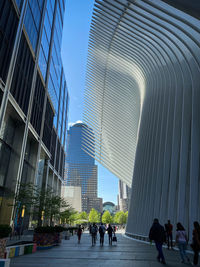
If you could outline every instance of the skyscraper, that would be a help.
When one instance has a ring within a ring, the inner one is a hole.
[[[43,187],[48,187],[52,188],[55,194],[60,194],[62,181],[64,176],[64,167],[66,143],[67,114],[68,106],[68,92],[60,54],[62,37],[63,19],[65,7],[65,1],[61,0],[0,0],[0,7],[0,115],[0,223],[11,223],[13,207],[7,205],[8,201],[7,195],[9,191],[17,193],[20,183],[33,183]]]
[[[77,123],[70,127],[68,134],[67,148],[66,167],[66,186],[77,186],[81,187],[82,203],[82,211],[89,212],[92,207],[96,208],[97,204],[97,165],[95,165],[95,161],[93,157],[88,154],[84,151],[83,143],[83,130],[85,127],[90,134],[92,139],[93,134],[91,130],[85,124],[81,123]],[[92,152],[93,147],[92,141],[90,145],[90,149]],[[89,143],[88,146],[89,148]]]
[[[126,185],[125,183],[120,180],[119,181],[119,191],[118,202],[118,206],[120,211],[124,211],[124,212],[128,211],[130,202],[131,194],[131,188]]]

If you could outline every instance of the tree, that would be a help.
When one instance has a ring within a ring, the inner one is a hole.
[[[116,213],[114,217],[114,222],[123,225],[121,224],[126,224],[127,218],[127,217],[123,211],[120,211]]]
[[[88,222],[88,215],[85,211],[83,212],[82,212],[78,214],[78,218],[76,222],[78,224],[84,224]]]
[[[79,216],[78,212],[74,211],[70,216],[69,219],[69,223],[70,225],[76,223],[76,222],[78,219],[78,214]]]
[[[16,195],[13,193],[10,194],[11,197],[14,197],[14,203],[15,213],[16,213],[20,215],[24,207],[26,214],[31,215],[33,211],[32,210],[32,206],[37,204],[38,199],[36,195],[37,189],[38,188],[31,183],[25,184],[21,183],[23,184],[20,184],[18,188],[19,188],[18,192]]]
[[[75,212],[73,208],[68,208],[70,209],[67,209],[61,212],[60,215],[61,222],[64,223],[70,224],[72,220],[70,219],[73,219],[69,217],[75,213]]]
[[[70,205],[61,197],[54,194],[53,193],[52,189],[46,188],[48,189],[42,188],[40,188],[31,183],[27,183],[29,184],[21,184],[20,183],[18,192],[16,195],[12,194],[14,198],[15,215],[21,216],[22,210],[26,211],[25,212],[25,215],[32,215],[38,222],[38,226],[42,225],[42,220],[44,220],[44,218],[47,225],[50,221],[51,226],[53,222],[53,218],[57,220],[61,219],[60,218],[61,210],[64,208],[70,208]]]
[[[100,222],[100,216],[98,212],[93,208],[92,208],[89,214],[89,222],[92,223],[96,223]]]
[[[113,219],[109,211],[105,211],[102,216],[102,222],[105,223],[109,224],[112,223]]]
[[[128,216],[128,212],[129,211],[125,212],[126,221],[125,224],[127,223]]]

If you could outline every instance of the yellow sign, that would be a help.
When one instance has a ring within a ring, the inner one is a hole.
[[[23,204],[23,207],[21,216],[23,219],[25,212],[25,206]]]
[[[44,218],[44,211],[42,211],[41,219],[43,222]]]

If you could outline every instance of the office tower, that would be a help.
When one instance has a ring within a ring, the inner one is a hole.
[[[148,236],[149,228],[154,218],[158,218],[163,225],[169,218],[174,225],[179,221],[189,230],[189,236],[192,237],[193,221],[200,221],[200,171],[200,104],[200,34],[199,30],[200,20],[200,8],[199,1],[162,0],[124,0],[115,0],[111,1],[104,0],[95,2],[89,45],[86,96],[86,106],[84,114],[85,122],[93,130],[96,142],[95,151],[95,158],[129,186],[132,187],[132,191],[126,233],[132,236]]]
[[[118,203],[118,207],[120,211],[124,211],[124,212],[128,211],[129,207],[129,204],[131,196],[131,188],[126,185],[125,183],[120,180],[119,181],[119,192]]]
[[[81,191],[81,187],[79,186],[69,186],[63,185],[61,190],[62,192],[62,196],[63,198],[75,211],[80,212],[82,211]]]
[[[93,134],[92,131],[84,123],[79,122],[72,125],[68,131],[67,146],[66,169],[66,181],[65,185],[70,186],[76,186],[81,187],[82,205],[82,211],[89,212],[91,208],[96,207],[97,197],[97,164],[96,166],[94,158],[85,152],[82,142],[83,142],[83,130],[85,127],[92,138]],[[93,146],[93,142],[87,144],[88,148],[90,148],[92,154]]]
[[[64,173],[64,168],[66,141],[67,113],[68,105],[68,92],[60,54],[62,35],[63,21],[65,6],[65,1],[61,0],[13,0],[0,0],[0,102],[0,151],[0,223],[11,223],[14,218],[13,210],[12,206],[8,206],[10,191],[17,193],[21,183],[32,183],[44,188],[48,187],[52,188],[55,194],[60,194]]]

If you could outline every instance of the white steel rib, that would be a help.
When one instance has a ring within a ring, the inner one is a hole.
[[[194,1],[190,1],[188,12],[178,0],[171,1],[151,0],[96,0],[91,24],[88,57],[85,97],[84,122],[93,130],[95,137],[95,154],[86,127],[84,149],[93,156],[120,179],[132,188],[132,195],[127,228],[127,234],[136,235],[147,235],[153,218],[158,217],[163,224],[169,218],[174,224],[179,220],[191,231],[193,220],[200,220],[200,95],[200,21],[195,14]],[[200,4],[196,4],[200,11]]]

